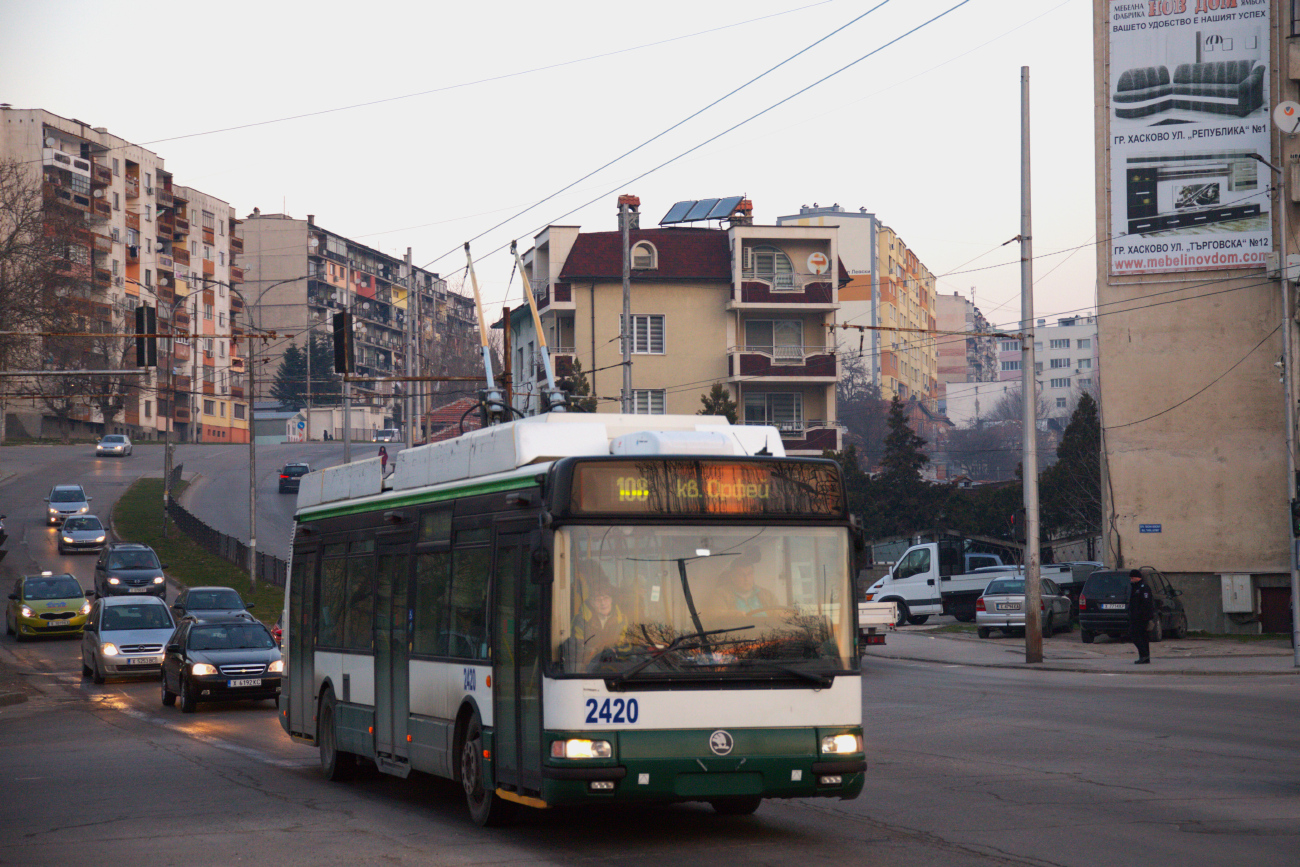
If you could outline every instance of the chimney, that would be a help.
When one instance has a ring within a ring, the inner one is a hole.
[[[629,221],[628,230],[639,230],[639,208],[640,202],[639,197],[627,194],[623,194],[618,197],[619,212],[618,212],[620,220],[619,225],[619,230],[621,233],[623,227],[621,221],[624,205],[628,206],[627,216]]]
[[[729,218],[729,222],[731,226],[749,225],[753,225],[752,209],[753,209],[752,201],[746,198],[740,202],[732,213]]]
[[[310,226],[314,226],[314,214],[307,214],[307,224]]]

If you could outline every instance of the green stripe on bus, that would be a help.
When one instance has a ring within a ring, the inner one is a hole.
[[[426,490],[408,494],[394,494],[382,499],[370,499],[365,502],[344,506],[323,505],[306,509],[295,516],[296,521],[317,520],[359,514],[380,509],[439,502],[451,499],[534,487],[538,485],[534,474],[525,477],[475,484],[457,488],[432,491]]]

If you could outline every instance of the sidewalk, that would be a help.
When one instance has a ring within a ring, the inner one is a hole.
[[[1219,638],[1168,639],[1151,645],[1151,664],[1135,666],[1136,652],[1131,644],[1100,637],[1091,645],[1083,644],[1077,631],[1058,634],[1043,641],[1043,663],[1026,664],[1024,637],[1004,637],[996,631],[990,639],[980,639],[972,632],[938,632],[932,627],[905,627],[887,634],[886,645],[863,647],[863,660],[869,665],[872,658],[897,659],[941,664],[1147,676],[1167,675],[1222,676],[1300,675],[1288,640],[1241,641]]]

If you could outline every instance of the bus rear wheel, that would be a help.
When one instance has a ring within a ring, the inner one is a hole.
[[[759,795],[742,797],[712,800],[710,804],[717,814],[728,816],[751,815],[757,811],[763,800]]]
[[[476,824],[483,827],[504,825],[513,817],[517,805],[501,798],[487,787],[483,756],[483,732],[480,716],[475,712],[467,727],[461,751],[460,776],[470,814]]]
[[[321,702],[319,718],[318,744],[322,771],[327,781],[342,782],[351,778],[356,768],[356,759],[352,754],[339,750],[337,744],[337,709],[333,691],[327,688]]]

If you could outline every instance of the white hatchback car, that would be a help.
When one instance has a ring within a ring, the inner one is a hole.
[[[110,455],[115,456],[131,456],[133,447],[128,437],[120,434],[110,434],[103,437],[96,447],[96,456]]]
[[[108,676],[159,675],[164,657],[164,648],[175,629],[175,621],[166,603],[160,598],[149,596],[116,596],[98,598],[93,605],[82,636],[81,654],[82,676],[91,678],[95,684],[102,684]]]

